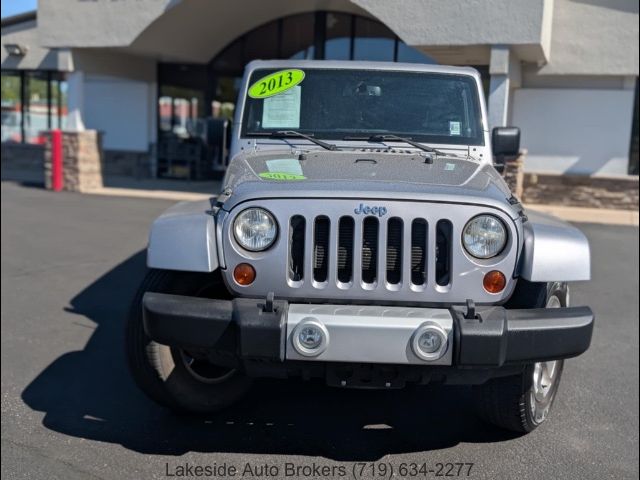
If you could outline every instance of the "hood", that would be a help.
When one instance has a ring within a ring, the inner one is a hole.
[[[414,199],[470,203],[498,203],[502,209],[509,204],[510,190],[500,175],[491,167],[471,158],[441,155],[432,157],[428,153],[402,149],[380,150],[357,149],[353,150],[300,152],[289,150],[261,152],[255,151],[238,155],[232,160],[225,178],[225,188],[230,188],[232,192],[231,204],[236,204],[246,199],[260,197],[340,197]]]

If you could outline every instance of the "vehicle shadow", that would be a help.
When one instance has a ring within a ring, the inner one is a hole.
[[[95,322],[97,327],[84,349],[63,355],[46,368],[22,393],[22,399],[31,408],[45,413],[43,425],[51,430],[75,437],[119,444],[135,451],[148,454],[181,455],[187,452],[223,452],[322,456],[339,461],[368,461],[378,459],[385,455],[447,448],[462,442],[493,442],[514,438],[509,434],[483,424],[473,415],[469,389],[464,387],[426,387],[389,391],[372,391],[331,389],[320,383],[296,381],[259,381],[242,402],[218,414],[203,418],[177,416],[157,406],[138,391],[127,370],[123,345],[125,316],[132,297],[145,272],[144,252],[140,251],[121,263],[70,299],[69,311]]]

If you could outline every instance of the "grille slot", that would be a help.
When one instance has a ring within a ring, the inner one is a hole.
[[[439,220],[436,225],[436,259],[435,257],[436,267],[435,271],[436,275],[435,282],[436,280],[437,285],[446,286],[451,283],[451,272],[452,232],[453,228],[451,222],[447,220]]]
[[[395,217],[388,220],[387,228],[386,262],[386,279],[389,284],[398,284],[401,282],[402,272],[402,248],[403,234],[402,236],[403,223],[400,218]]]
[[[290,218],[289,239],[289,278],[293,281],[302,281],[304,278],[304,253],[305,231],[305,218],[300,215],[296,215]]]
[[[314,235],[313,268],[313,277],[316,282],[326,282],[328,277],[329,257],[329,240],[330,222],[328,217],[323,216],[315,218]]]
[[[339,219],[338,234],[338,240],[337,277],[339,282],[347,283],[353,280],[353,260],[354,238],[354,228],[355,224],[353,218],[349,217],[343,217]]]
[[[372,284],[376,282],[377,276],[377,265],[378,239],[379,223],[377,218],[373,217],[366,217],[363,222],[362,229],[362,281],[365,283]]]
[[[428,244],[427,243],[427,222],[423,219],[416,219],[412,221],[411,236],[411,283],[415,285],[424,285],[426,282],[426,260]]]

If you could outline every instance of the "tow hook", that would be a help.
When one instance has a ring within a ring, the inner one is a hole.
[[[263,312],[269,313],[273,313],[274,311],[274,292],[268,292],[265,302],[263,310]]]
[[[471,320],[476,319],[480,320],[476,313],[476,309],[475,302],[471,299],[467,299],[466,302],[466,306],[467,310],[464,316],[465,319]]]

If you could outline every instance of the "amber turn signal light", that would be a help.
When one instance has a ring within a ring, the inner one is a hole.
[[[496,270],[492,270],[485,274],[483,281],[483,286],[486,291],[490,293],[495,294],[501,292],[506,286],[506,279],[505,275],[501,272]]]
[[[245,286],[249,285],[254,282],[256,275],[255,269],[249,264],[245,263],[239,263],[235,268],[233,272],[233,276],[236,283],[240,285]]]

